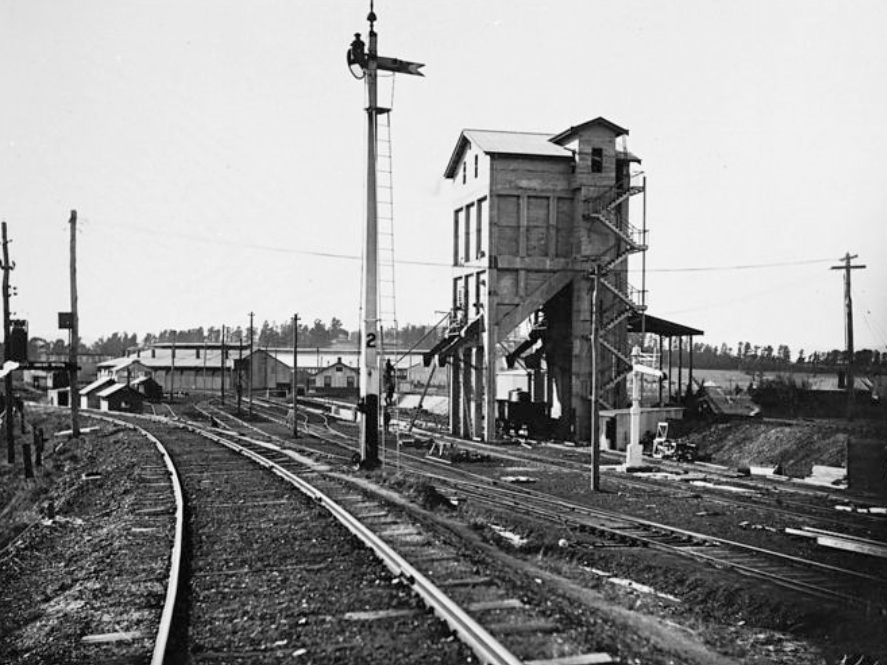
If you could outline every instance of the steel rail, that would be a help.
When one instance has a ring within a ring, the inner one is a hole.
[[[102,415],[90,414],[91,417],[129,428],[143,435],[156,446],[162,457],[169,474],[176,503],[175,522],[175,531],[170,563],[170,571],[164,603],[152,653],[151,665],[163,665],[165,659],[169,636],[171,631],[173,615],[179,584],[181,569],[183,549],[184,515],[184,500],[180,480],[175,466],[168,452],[158,438],[136,424]]]
[[[391,572],[405,581],[424,601],[460,638],[478,657],[483,662],[492,665],[521,665],[521,661],[417,569],[343,507],[317,488],[281,466],[244,446],[192,424],[176,423],[175,424],[237,452],[259,464],[293,485],[304,494],[321,505],[352,533],[368,546]],[[271,444],[258,444],[272,449],[278,447]]]
[[[674,534],[682,538],[698,542],[702,541],[778,559],[792,564],[857,578],[862,580],[883,583],[887,581],[871,575],[841,568],[746,544],[643,519],[630,515],[583,506],[528,489],[507,487],[497,480],[460,470],[461,475],[476,478],[475,486],[484,487],[497,487],[500,492],[508,493],[523,499],[529,497],[567,510],[572,513],[580,512],[602,518],[615,519],[632,523],[645,528]],[[454,484],[472,484],[472,480],[462,480],[432,473],[416,466],[412,471],[427,477]],[[410,453],[401,453],[409,460],[421,464],[424,458]],[[558,464],[545,461],[553,466]]]
[[[672,545],[658,540],[654,537],[625,533],[616,528],[600,525],[587,525],[564,516],[556,511],[534,506],[507,499],[501,499],[484,494],[478,491],[467,492],[475,501],[499,508],[511,508],[518,506],[529,514],[541,519],[550,519],[568,524],[572,521],[578,526],[591,526],[596,532],[603,532],[619,539],[635,541],[649,547],[705,561],[717,566],[726,566],[748,576],[768,579],[782,586],[824,598],[838,600],[850,600],[863,605],[867,603],[845,593],[825,588],[780,574],[727,559],[702,551],[697,548],[691,549],[686,545]],[[878,577],[872,579],[884,583]],[[841,569],[837,569],[843,572],[852,572]]]
[[[460,475],[476,477],[476,482],[432,473],[420,467],[425,458],[405,453],[408,461],[405,467],[412,472],[442,482],[461,487],[463,492],[467,486],[477,492],[494,490],[513,499],[502,498],[499,502],[511,508],[518,506],[524,510],[532,510],[545,517],[557,519],[563,523],[572,522],[580,526],[590,527],[622,539],[627,539],[698,560],[702,560],[717,566],[725,566],[747,575],[770,580],[782,586],[823,598],[846,600],[869,607],[870,603],[860,598],[774,573],[684,546],[671,545],[655,538],[626,533],[603,525],[588,524],[574,517],[580,515],[625,522],[642,529],[678,537],[685,540],[776,560],[787,566],[803,567],[821,574],[831,573],[882,584],[887,581],[877,577],[758,547],[667,525],[620,513],[583,506],[524,488],[505,487],[500,481],[461,470]],[[568,514],[527,506],[528,499],[564,510]],[[489,502],[496,501],[488,497],[482,497]]]
[[[478,487],[494,486],[498,491],[522,498],[530,498],[564,509],[573,514],[580,513],[610,519],[616,519],[654,530],[671,533],[678,536],[696,541],[708,542],[769,556],[800,565],[856,577],[863,580],[887,583],[887,580],[863,573],[849,570],[738,542],[640,518],[635,516],[581,505],[528,489],[507,487],[503,486],[501,481],[494,480],[483,483],[467,480],[461,480],[433,474],[427,474],[442,481]]]

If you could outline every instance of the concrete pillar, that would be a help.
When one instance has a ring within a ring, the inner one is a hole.
[[[450,434],[454,436],[461,436],[462,410],[461,404],[462,400],[461,386],[462,370],[461,363],[458,352],[451,357],[449,376],[450,426]]]
[[[572,299],[572,357],[571,406],[574,419],[574,437],[576,441],[591,442],[591,407],[590,398],[591,390],[590,379],[592,370],[590,349],[591,321],[591,300],[588,277],[578,276],[573,280]]]
[[[640,441],[640,406],[642,374],[637,371],[633,371],[630,376],[631,386],[630,429],[630,437],[626,452],[626,469],[636,468],[643,465],[642,454],[642,447]],[[640,349],[635,346],[632,351],[631,358],[634,365],[639,364]]]
[[[461,397],[460,403],[462,423],[459,436],[466,438],[471,438],[473,433],[473,402],[474,398],[473,393],[472,379],[473,375],[472,366],[473,349],[469,347],[459,350],[458,354],[462,356]]]

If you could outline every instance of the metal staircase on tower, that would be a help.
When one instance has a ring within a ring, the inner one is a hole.
[[[629,256],[646,251],[646,230],[635,227],[622,212],[622,204],[635,195],[644,193],[645,187],[641,174],[633,174],[597,196],[585,198],[583,202],[583,218],[608,230],[613,238],[613,243],[595,257],[596,271],[601,294],[606,293],[611,296],[600,313],[598,324],[599,347],[602,358],[601,366],[610,368],[607,376],[600,376],[601,388],[598,392],[598,402],[600,407],[607,409],[615,408],[614,388],[630,374],[632,366],[627,350],[617,337],[623,323],[636,313],[643,312],[646,308],[642,291],[631,286],[627,280]],[[609,362],[603,362],[605,355]]]

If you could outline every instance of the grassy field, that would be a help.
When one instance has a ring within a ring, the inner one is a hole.
[[[731,390],[737,385],[743,389],[747,388],[752,379],[751,375],[743,371],[737,370],[703,369],[694,368],[694,379],[710,381],[726,389]],[[833,390],[838,390],[837,376],[833,373],[823,374],[798,373],[793,375],[799,383],[805,381],[810,383],[811,388]],[[765,372],[764,377],[769,378],[776,376],[779,372]]]

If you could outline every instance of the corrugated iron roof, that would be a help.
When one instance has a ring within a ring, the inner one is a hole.
[[[136,357],[132,356],[114,359],[101,363],[96,367],[103,368],[117,368],[117,363],[121,363],[120,368],[125,367],[127,361],[137,362],[149,369],[169,369],[173,363],[172,358],[172,350],[168,348],[156,348],[155,357],[151,357],[150,351],[143,351],[143,355]],[[201,369],[205,366],[209,369],[219,368],[221,364],[221,351],[217,349],[207,349],[206,353],[201,352],[201,358],[196,358],[193,347],[188,349],[177,349],[174,365],[176,369]],[[237,353],[231,353],[229,346],[229,356],[225,366],[232,367]]]
[[[128,388],[127,384],[121,383],[116,383],[98,393],[98,398],[106,398],[123,389]]]
[[[123,357],[104,362],[99,364],[98,367],[107,368],[115,372],[119,371],[135,364],[141,364],[146,367],[139,357],[131,357]]]
[[[504,154],[528,156],[572,159],[572,152],[551,142],[551,134],[547,133],[502,131],[467,129],[461,133],[459,140],[446,168],[444,176],[449,179],[456,175],[464,152],[469,144],[473,144],[486,154]]]
[[[147,376],[142,376],[131,381],[130,385],[134,387],[139,386],[145,383],[151,383],[155,385],[159,386],[159,383],[152,378]]]
[[[110,382],[114,383],[114,379],[109,377],[103,377],[97,379],[91,383],[84,387],[79,390],[79,395],[87,395]]]
[[[704,331],[681,324],[646,314],[636,313],[629,318],[628,329],[631,332],[641,332],[642,328],[642,315],[643,317],[643,330],[647,333],[656,334],[668,337],[687,336],[697,336],[704,335]]]
[[[592,120],[588,121],[576,126],[572,126],[554,136],[550,137],[551,141],[558,144],[563,144],[568,142],[578,133],[588,127],[598,125],[606,128],[618,136],[626,135],[630,132],[601,116]]]
[[[550,139],[551,135],[546,133],[513,132],[507,131],[475,130],[466,130],[462,133],[466,136],[482,150],[489,154],[505,154],[534,155],[550,157],[572,157],[572,153],[568,150],[551,142]]]

